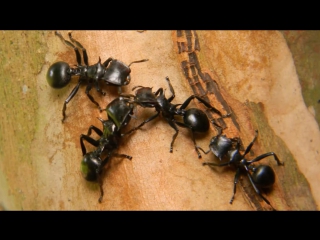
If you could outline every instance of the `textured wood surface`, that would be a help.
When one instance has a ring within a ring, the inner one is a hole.
[[[114,158],[106,169],[103,186],[105,194],[102,204],[98,204],[99,190],[97,185],[85,181],[80,174],[81,152],[79,138],[92,124],[100,128],[101,124],[96,117],[107,118],[104,112],[100,113],[84,93],[86,87],[81,87],[78,93],[67,106],[67,117],[65,123],[61,123],[63,103],[75,85],[76,79],[64,89],[59,90],[53,89],[47,84],[45,76],[49,66],[56,61],[65,61],[71,65],[76,64],[74,51],[65,45],[50,31],[1,31],[0,38],[2,43],[0,65],[1,79],[0,84],[2,111],[0,123],[0,204],[4,209],[103,210],[270,210],[268,206],[258,198],[244,175],[238,185],[234,203],[230,206],[229,201],[232,194],[234,174],[233,169],[202,166],[203,161],[216,161],[211,153],[198,158],[187,130],[181,128],[172,153],[168,150],[174,130],[160,117],[125,139],[119,151],[133,156],[132,161]],[[165,77],[169,77],[176,93],[173,103],[181,103],[192,94],[196,93],[207,99],[224,114],[229,107],[233,113],[231,118],[223,119],[227,128],[223,131],[229,137],[241,137],[244,147],[253,139],[255,129],[259,130],[258,138],[249,155],[249,159],[266,152],[274,151],[286,165],[278,167],[271,156],[261,161],[270,165],[276,171],[276,181],[272,191],[262,192],[277,210],[316,210],[320,200],[320,193],[316,190],[319,179],[320,141],[319,126],[317,120],[318,103],[311,104],[315,99],[314,88],[310,87],[313,97],[308,97],[307,106],[304,99],[309,96],[303,80],[307,78],[301,69],[303,56],[297,58],[299,48],[291,50],[290,41],[300,34],[304,40],[313,37],[304,32],[248,31],[74,31],[73,35],[87,50],[90,64],[96,63],[100,57],[103,61],[111,56],[128,64],[133,61],[148,58],[148,62],[132,65],[131,84],[123,88],[123,92],[130,93],[133,86],[140,85],[151,87],[155,90],[161,87],[165,88],[167,97],[169,92]],[[91,90],[92,95],[105,107],[117,94],[117,89],[106,86],[107,97],[100,96],[95,89]],[[207,150],[211,137],[217,133],[212,126],[210,133],[197,137],[197,144]],[[155,111],[138,108],[137,117],[129,123],[132,127]],[[203,107],[195,101],[189,106]],[[304,72],[317,71],[309,64],[310,71]],[[62,31],[63,36],[67,37],[67,31]],[[315,49],[315,42],[309,41]]]

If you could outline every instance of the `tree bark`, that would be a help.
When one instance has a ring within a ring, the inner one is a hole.
[[[74,50],[67,46],[51,31],[2,31],[0,35],[2,43],[0,47],[0,56],[2,117],[0,121],[0,204],[4,210],[210,210],[270,210],[269,206],[257,196],[245,175],[241,176],[233,204],[229,204],[233,190],[235,170],[228,167],[213,168],[202,166],[202,162],[217,161],[211,152],[198,159],[188,130],[181,127],[173,147],[173,153],[168,152],[174,131],[166,121],[160,117],[124,139],[118,151],[133,156],[132,160],[114,158],[106,168],[103,180],[104,197],[102,203],[97,203],[100,194],[98,185],[85,181],[80,174],[80,164],[82,157],[79,138],[81,134],[86,134],[90,124],[102,128],[101,122],[96,117],[107,119],[106,112],[100,112],[85,94],[85,86],[81,86],[77,94],[67,105],[65,122],[61,124],[63,104],[77,82],[76,76],[67,87],[57,90],[47,85],[46,74],[49,66],[57,61],[65,61],[72,66],[77,64]],[[261,191],[276,210],[317,210],[320,202],[320,195],[316,188],[319,181],[320,140],[318,116],[319,107],[314,90],[318,85],[309,88],[313,95],[309,96],[304,84],[305,74],[317,70],[309,65],[310,71],[301,71],[301,59],[306,59],[302,50],[292,48],[291,42],[309,33],[303,32],[256,31],[74,31],[72,36],[86,48],[90,64],[112,57],[127,63],[147,58],[148,62],[138,63],[131,66],[131,84],[122,88],[123,93],[134,93],[130,90],[137,85],[152,87],[154,91],[161,87],[165,89],[166,97],[171,95],[164,77],[169,76],[176,94],[173,103],[183,103],[192,93],[201,96],[223,113],[232,111],[232,116],[219,123],[226,127],[222,132],[229,137],[240,137],[242,146],[246,147],[253,139],[255,130],[259,131],[258,138],[247,157],[251,159],[266,152],[275,152],[286,165],[278,167],[272,156],[258,162],[270,165],[276,173],[276,181],[271,191]],[[116,87],[102,85],[107,96],[102,96],[93,88],[90,92],[103,108],[118,95]],[[127,129],[136,125],[156,112],[151,109],[138,108]],[[218,134],[212,125],[210,133],[196,136],[197,145],[207,150],[211,138]],[[195,100],[188,107],[205,108]],[[207,111],[209,118],[218,117]],[[60,32],[67,39],[67,31]],[[94,146],[86,145],[90,152]]]

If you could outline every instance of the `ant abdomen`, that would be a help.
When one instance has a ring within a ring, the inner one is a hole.
[[[270,166],[266,165],[260,165],[258,166],[253,168],[252,171],[253,171],[252,178],[256,185],[262,188],[270,188],[275,182],[275,175],[274,171]]]
[[[66,86],[70,82],[71,78],[71,74],[69,73],[70,67],[66,62],[60,61],[51,65],[49,68],[46,76],[48,84],[52,87],[55,88],[62,88]]]

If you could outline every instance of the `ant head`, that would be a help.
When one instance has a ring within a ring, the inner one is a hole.
[[[89,152],[83,156],[83,158],[81,162],[81,172],[84,178],[88,181],[97,182],[98,180],[98,178],[101,173],[101,159],[92,152]]]
[[[71,74],[69,73],[70,67],[66,62],[64,62],[60,61],[53,64],[49,67],[46,77],[49,85],[54,88],[62,88],[64,87],[70,82],[71,78]]]

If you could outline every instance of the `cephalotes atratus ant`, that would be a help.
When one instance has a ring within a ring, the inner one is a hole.
[[[121,86],[128,85],[131,79],[130,75],[131,71],[130,66],[134,63],[138,63],[148,61],[148,59],[138,60],[140,61],[134,61],[127,65],[117,59],[109,58],[104,62],[102,64],[100,57],[98,62],[93,65],[88,65],[88,56],[85,48],[77,41],[72,37],[69,31],[69,37],[70,41],[64,39],[59,32],[55,31],[55,34],[68,46],[72,47],[76,53],[77,64],[74,68],[70,67],[68,63],[61,61],[55,63],[50,66],[47,72],[46,78],[49,85],[54,88],[62,88],[69,84],[72,76],[80,76],[77,85],[73,89],[64,103],[62,114],[63,115],[62,122],[65,120],[66,115],[65,113],[67,104],[74,97],[82,83],[87,82],[86,93],[89,99],[101,110],[99,105],[89,93],[93,85],[102,95],[106,94],[101,89],[99,85],[99,81],[103,80],[106,84],[116,86],[118,87],[118,92],[121,93]],[[82,63],[82,59],[80,53],[79,48],[82,49],[84,65]]]

